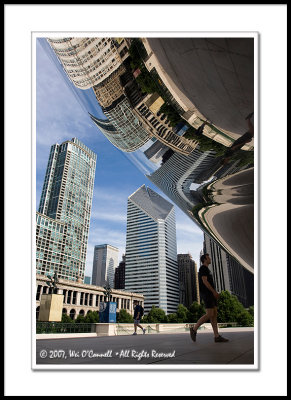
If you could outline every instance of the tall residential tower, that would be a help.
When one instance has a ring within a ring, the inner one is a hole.
[[[51,149],[41,196],[39,210],[36,214],[36,269],[38,274],[51,275],[56,271],[59,278],[83,282],[84,276],[91,209],[97,156],[86,146],[74,137],[72,140],[53,145]]]

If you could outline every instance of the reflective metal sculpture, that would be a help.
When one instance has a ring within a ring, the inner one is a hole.
[[[72,88],[98,129],[118,148],[125,153],[136,166],[207,234],[227,252],[247,269],[253,273],[254,261],[254,137],[253,120],[254,100],[254,38],[64,38],[43,40],[42,45],[56,63],[57,69],[63,67]]]

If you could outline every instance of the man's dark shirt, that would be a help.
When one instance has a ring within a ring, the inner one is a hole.
[[[207,280],[211,286],[215,289],[215,287],[212,274],[208,267],[204,265],[202,265],[199,270],[198,276],[199,280],[199,287],[200,293],[202,296],[209,295],[209,294],[213,295],[211,291],[207,288],[205,284],[203,283],[202,276],[207,276]]]
[[[142,307],[139,305],[137,305],[134,310],[134,318],[135,320],[139,311],[140,315],[139,313],[139,319],[141,319]]]

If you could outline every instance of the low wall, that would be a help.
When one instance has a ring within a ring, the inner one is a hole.
[[[133,323],[96,323],[95,326],[91,333],[52,333],[36,334],[36,339],[51,339],[70,338],[93,337],[116,336],[128,335],[132,335],[134,331],[134,327]],[[194,323],[174,323],[172,324],[168,323],[164,324],[156,323],[150,324],[141,324],[146,330],[146,334],[173,333],[184,333],[189,331],[190,326],[194,326]],[[205,330],[211,330],[212,328],[211,323],[205,323],[198,329]],[[221,328],[230,326],[235,326],[238,324],[232,323],[218,323],[218,327]],[[142,333],[140,329],[141,328],[137,328],[137,333],[140,334]]]

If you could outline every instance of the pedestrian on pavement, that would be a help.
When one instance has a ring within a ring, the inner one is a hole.
[[[202,264],[199,270],[198,276],[199,280],[199,285],[200,295],[205,305],[206,314],[201,317],[194,326],[190,327],[190,335],[192,340],[196,343],[196,337],[198,328],[204,323],[210,320],[213,329],[214,335],[214,342],[228,342],[228,339],[224,338],[218,333],[217,318],[217,301],[219,297],[219,293],[215,289],[213,277],[209,268],[210,263],[211,265],[211,259],[208,253],[201,255],[201,262]]]
[[[133,301],[134,309],[134,331],[133,335],[137,335],[137,327],[141,328],[144,334],[146,333],[146,329],[144,328],[140,325],[140,321],[142,317],[144,310],[142,306],[138,304],[138,301],[136,300]]]

